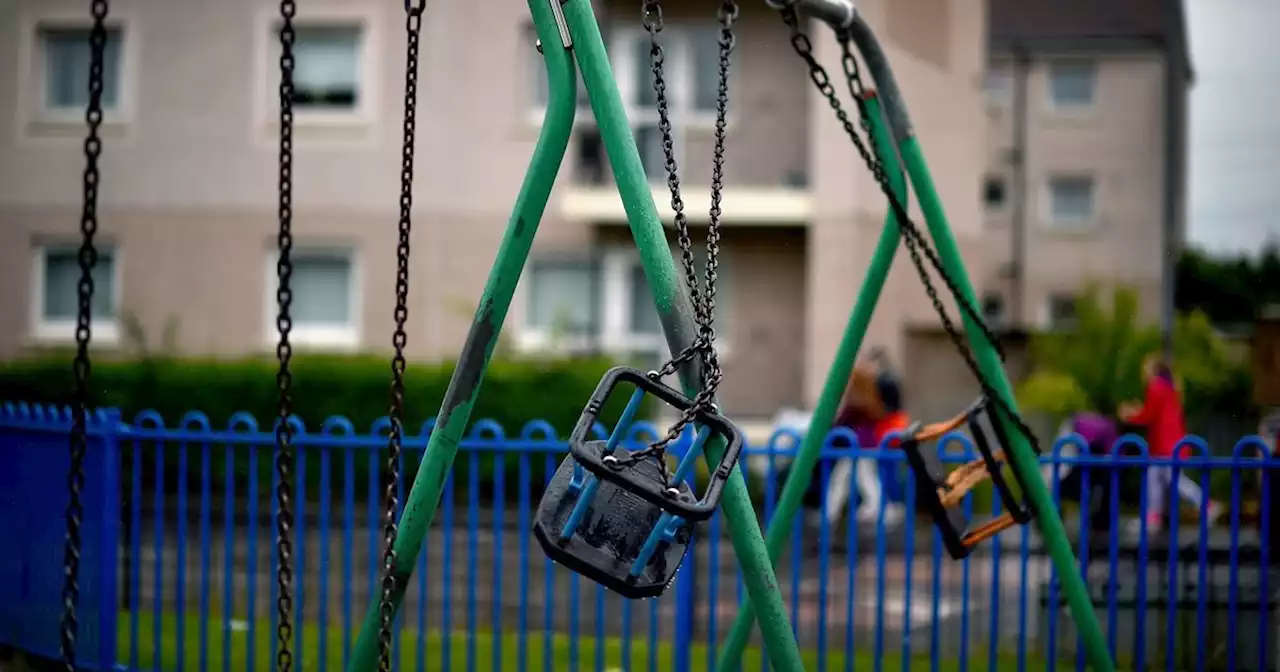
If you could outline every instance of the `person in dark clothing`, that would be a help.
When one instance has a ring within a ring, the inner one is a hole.
[[[1058,467],[1059,493],[1062,500],[1079,502],[1090,509],[1089,528],[1096,532],[1106,531],[1111,527],[1110,508],[1110,498],[1112,493],[1111,468],[1095,465],[1066,464]],[[1104,415],[1092,412],[1080,412],[1069,417],[1059,429],[1058,439],[1074,434],[1078,435],[1084,440],[1089,456],[1108,456],[1120,435],[1118,423]],[[1063,445],[1059,452],[1060,457],[1066,458],[1078,455],[1074,441]],[[1052,487],[1053,464],[1046,464],[1042,470],[1046,483]],[[1088,493],[1082,493],[1085,472],[1088,473]]]

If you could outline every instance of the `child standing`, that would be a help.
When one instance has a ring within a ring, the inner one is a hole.
[[[1151,354],[1143,361],[1143,373],[1146,380],[1146,388],[1143,402],[1128,402],[1121,405],[1119,415],[1126,422],[1146,427],[1149,456],[1162,459],[1172,458],[1176,446],[1186,433],[1182,403],[1169,366],[1158,354]],[[1147,474],[1147,528],[1149,532],[1159,532],[1162,528],[1166,492],[1173,480],[1172,465],[1149,466]],[[1178,495],[1199,508],[1205,505],[1205,497],[1200,487],[1184,473],[1180,473],[1177,485]],[[1210,522],[1221,514],[1221,506],[1216,502],[1208,502],[1207,512]],[[1177,506],[1175,501],[1171,518],[1176,521]],[[1137,528],[1137,520],[1132,527]]]

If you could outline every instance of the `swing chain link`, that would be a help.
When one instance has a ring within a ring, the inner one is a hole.
[[[981,389],[982,393],[1024,436],[1037,454],[1040,450],[1037,438],[1021,417],[995,390],[982,372],[970,347],[948,314],[929,275],[922,254],[945,284],[961,312],[965,314],[994,348],[1002,362],[1006,357],[999,338],[986,324],[945,269],[940,259],[916,224],[909,217],[905,206],[893,192],[883,162],[879,160],[876,140],[870,131],[869,110],[866,104],[866,90],[852,47],[852,39],[846,31],[839,31],[838,37],[842,50],[841,62],[850,93],[859,111],[860,125],[866,133],[868,146],[864,144],[839,100],[826,70],[814,57],[812,43],[800,26],[798,13],[792,4],[780,9],[783,20],[790,29],[792,48],[807,65],[811,80],[826,99],[886,198],[899,224],[904,241],[915,269],[950,341],[961,355]]]
[[[76,612],[80,592],[78,582],[81,554],[81,526],[84,510],[81,493],[85,485],[84,460],[87,447],[88,382],[91,371],[89,348],[91,336],[91,315],[94,284],[92,273],[98,257],[93,241],[98,228],[97,209],[100,176],[98,163],[102,148],[99,130],[103,119],[102,100],[104,85],[104,56],[108,37],[105,22],[109,9],[108,0],[92,0],[91,11],[93,22],[89,36],[90,48],[89,95],[85,118],[88,128],[84,149],[86,164],[82,179],[83,199],[80,227],[82,240],[78,253],[80,276],[77,286],[76,354],[72,365],[74,382],[72,410],[72,425],[69,435],[68,503],[64,515],[66,528],[64,543],[63,611],[60,622],[60,656],[67,672],[75,672],[78,623]]]
[[[692,343],[649,376],[655,380],[675,373],[681,365],[697,357],[701,358],[701,388],[690,405],[662,439],[619,460],[619,464],[632,464],[649,455],[656,456],[665,485],[670,485],[665,450],[695,419],[698,414],[715,408],[715,395],[723,376],[715,349],[714,317],[720,233],[724,154],[730,61],[736,41],[732,26],[740,14],[736,0],[723,0],[716,14],[720,25],[719,46],[719,65],[714,150],[704,287],[699,283],[675,155],[664,73],[665,53],[657,37],[664,27],[661,0],[645,0],[642,7],[643,25],[650,37],[650,63],[667,175],[682,266],[698,332]]]
[[[291,256],[293,243],[292,226],[293,101],[294,97],[293,73],[295,64],[294,47],[296,35],[293,24],[296,8],[295,0],[282,0],[280,4],[280,72],[279,101],[280,105],[278,243],[277,327],[278,331],[277,356],[278,417],[275,430],[277,446],[275,457],[277,518],[276,541],[278,560],[276,576],[277,586],[277,652],[275,661],[277,672],[292,672],[293,662],[291,643],[293,632],[293,552],[292,537],[294,524],[293,505],[294,496],[292,466],[294,460],[291,393],[292,375],[290,368],[292,348],[289,338],[292,327],[290,312],[292,301],[291,279],[293,268]]]
[[[404,98],[403,136],[398,228],[395,323],[393,346],[391,397],[389,416],[390,424],[384,497],[382,581],[379,609],[379,671],[391,672],[395,614],[394,594],[397,588],[395,543],[398,535],[399,496],[403,436],[404,382],[406,363],[404,352],[407,342],[408,301],[410,274],[410,244],[416,126],[416,112],[420,35],[424,3],[413,6],[406,3],[406,66]]]

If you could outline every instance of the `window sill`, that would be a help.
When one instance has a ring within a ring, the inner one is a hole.
[[[354,327],[329,327],[301,326],[295,325],[290,333],[290,342],[292,346],[301,350],[347,352],[358,350],[360,346],[360,335]],[[269,346],[274,348],[279,338],[278,333],[273,330],[268,332],[266,339]]]
[[[1051,104],[1047,109],[1048,121],[1052,123],[1075,126],[1090,122],[1095,118],[1097,110],[1096,105],[1071,105],[1055,106]]]
[[[1079,237],[1085,237],[1096,235],[1102,228],[1098,221],[1091,219],[1087,220],[1049,221],[1042,223],[1041,228],[1043,232],[1049,235],[1068,238]]]
[[[620,356],[640,352],[666,353],[666,341],[662,334],[651,335],[634,334],[621,338],[607,338],[602,336],[594,338],[579,337],[573,338],[568,337],[554,338],[542,330],[526,328],[520,332],[516,340],[516,347],[519,352],[531,354],[563,354],[567,355],[597,352]],[[715,348],[718,356],[723,359],[731,356],[732,348],[729,342],[723,339],[716,339]]]
[[[321,113],[306,113],[299,111],[294,115],[294,128],[295,138],[303,142],[348,144],[367,142],[373,140],[374,121],[366,114],[360,112],[342,113],[337,112]],[[260,140],[273,147],[279,140],[280,125],[276,119],[263,124]]]
[[[24,133],[26,137],[34,139],[47,139],[83,141],[87,130],[87,123],[84,109],[74,111],[44,111],[36,113],[24,125]],[[100,136],[106,138],[119,138],[126,135],[131,125],[126,115],[118,113],[105,113],[99,129]]]
[[[55,321],[37,323],[31,332],[31,340],[35,343],[41,345],[72,345],[76,343],[74,321]],[[112,346],[119,345],[121,336],[118,320],[91,320],[90,345],[99,344]]]

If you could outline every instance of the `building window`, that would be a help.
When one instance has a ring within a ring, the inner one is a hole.
[[[358,291],[352,253],[348,250],[332,249],[295,249],[291,256],[293,268],[290,283],[292,294],[291,314],[292,320],[291,339],[297,344],[321,348],[351,349],[360,345],[357,309]],[[275,252],[269,255],[268,269],[270,293],[268,303],[269,341],[277,338],[275,317],[278,307],[275,290],[278,286]]]
[[[1055,108],[1076,108],[1092,106],[1095,101],[1097,72],[1095,63],[1075,60],[1051,63],[1049,67],[1049,85],[1050,101]]]
[[[1095,212],[1095,187],[1093,179],[1087,176],[1056,176],[1049,179],[1049,216],[1051,224],[1057,227],[1072,227],[1086,225],[1093,219]]]
[[[576,259],[535,260],[530,263],[527,276],[528,296],[527,327],[540,335],[547,345],[562,343],[571,349],[591,349],[595,347],[595,337],[599,331],[600,271],[598,261],[588,258]]]
[[[39,340],[73,340],[78,313],[78,286],[81,275],[77,247],[69,245],[42,248],[37,251],[36,263],[34,336]],[[119,338],[118,304],[119,300],[118,273],[115,250],[111,247],[99,246],[96,262],[91,273],[94,285],[91,309],[91,336],[95,341],[116,342]]]
[[[659,39],[664,50],[667,93],[673,140],[677,153],[676,160],[681,163],[684,132],[691,127],[713,127],[715,118],[719,61],[719,29],[713,26],[664,30]],[[642,28],[619,31],[612,47],[619,87],[646,173],[653,181],[665,181],[666,175],[662,135],[658,127],[659,121],[650,63],[650,37]]]
[[[1004,309],[1004,304],[1003,297],[997,293],[989,292],[983,295],[981,307],[983,319],[989,325],[996,325],[1000,323],[1003,317]]]
[[[1049,329],[1065,329],[1074,326],[1077,315],[1076,309],[1077,305],[1076,297],[1065,294],[1051,294],[1046,300],[1047,325]]]
[[[1009,99],[1011,94],[1013,81],[1012,70],[1008,63],[990,63],[984,77],[984,92],[989,102],[1003,102]]]
[[[359,74],[362,31],[359,25],[300,25],[295,30],[294,54],[295,58],[293,104],[304,110],[346,111],[354,110],[360,102],[361,91]]]
[[[89,28],[43,26],[38,28],[42,89],[41,104],[45,110],[53,112],[69,112],[82,114],[88,103],[88,88],[91,53]],[[104,111],[110,112],[118,109],[121,103],[121,71],[123,32],[119,27],[108,27],[104,54],[103,89],[101,101]]]
[[[1006,181],[1002,176],[990,175],[984,179],[983,186],[983,197],[984,207],[989,211],[997,211],[1002,210],[1005,206],[1007,197],[1006,188]]]
[[[628,359],[637,366],[657,367],[668,352],[659,317],[641,264],[634,249],[616,248],[578,258],[532,260],[525,280],[527,288],[525,329],[521,339],[527,348],[578,351],[600,351]],[[718,268],[716,326],[722,340],[725,333],[731,300],[728,268],[722,251]],[[695,253],[695,261],[701,278],[704,259]]]

